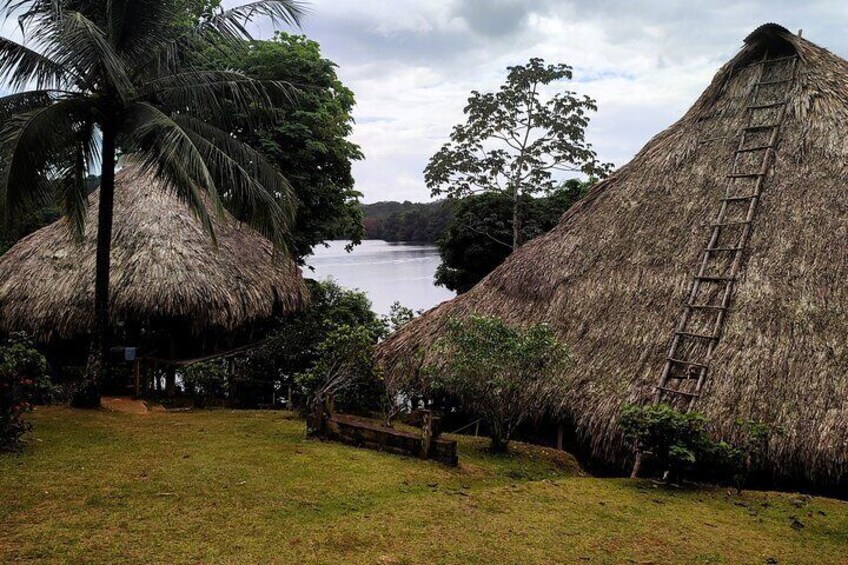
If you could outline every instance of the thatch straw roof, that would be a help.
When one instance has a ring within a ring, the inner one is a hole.
[[[201,224],[184,203],[163,188],[155,177],[143,173],[140,167],[130,166],[119,172],[116,180],[111,280],[111,314],[114,321],[187,320],[196,331],[209,327],[231,330],[255,320],[299,309],[308,302],[308,291],[294,262],[275,254],[271,244],[257,232],[228,215],[212,218],[218,242],[217,248]],[[75,243],[63,219],[22,239],[0,258],[0,331],[25,331],[44,341],[89,333],[93,324],[93,312],[98,191],[91,194],[83,243]]]
[[[758,70],[754,64],[768,48],[772,57],[797,53],[800,58],[772,170],[766,180],[741,275],[703,393],[695,406],[713,420],[720,435],[732,436],[736,417],[751,417],[785,427],[786,435],[772,441],[768,457],[774,477],[828,484],[848,484],[848,200],[844,197],[848,181],[848,62],[772,23],[751,33],[740,52],[722,68],[697,102],[680,120],[651,140],[632,161],[595,187],[587,197],[564,216],[555,230],[524,245],[471,291],[426,313],[380,345],[379,356],[388,371],[404,371],[421,350],[427,362],[435,361],[428,352],[450,317],[477,313],[498,315],[513,323],[549,322],[572,349],[578,362],[562,377],[565,391],[557,407],[564,418],[574,422],[579,443],[597,461],[626,468],[630,455],[621,442],[617,421],[622,403],[650,400],[718,209]]]

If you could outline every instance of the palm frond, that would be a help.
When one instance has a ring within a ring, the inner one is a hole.
[[[0,120],[6,120],[14,115],[26,112],[41,107],[45,106],[57,99],[56,91],[46,90],[36,90],[12,94],[0,97]]]
[[[216,213],[220,213],[223,209],[214,180],[201,153],[187,132],[166,114],[150,104],[142,102],[133,105],[129,108],[126,117],[126,140],[129,150],[139,154],[142,167],[163,179],[166,189],[170,190],[187,204],[214,240],[215,236],[214,228],[202,193],[208,194],[208,199]]]
[[[236,139],[226,132],[198,119],[185,115],[178,115],[173,118],[188,134],[201,152],[219,188],[224,191],[221,196],[228,209],[239,219],[248,223],[267,237],[278,247],[288,251],[288,241],[294,221],[296,209],[296,197],[290,184],[281,173],[258,152]]]
[[[304,3],[298,0],[263,0],[250,2],[244,5],[217,12],[205,17],[190,29],[168,30],[167,26],[162,26],[154,44],[145,45],[143,50],[133,54],[133,58],[137,63],[136,67],[141,74],[153,68],[154,73],[160,76],[177,72],[183,62],[185,53],[191,53],[195,57],[199,57],[205,49],[220,50],[226,48],[238,50],[245,49],[248,44],[245,40],[252,38],[246,26],[255,18],[264,17],[268,18],[276,25],[283,23],[298,26],[307,11]]]
[[[80,77],[69,71],[65,66],[53,59],[32,49],[7,38],[0,37],[0,79],[13,90],[20,90],[33,87],[38,89],[63,88]]]
[[[79,124],[77,143],[73,146],[72,167],[60,173],[61,183],[61,191],[59,200],[60,208],[73,234],[78,241],[82,239],[84,233],[86,213],[88,207],[87,188],[87,173],[93,168],[98,168],[101,160],[100,153],[100,134],[93,120]]]
[[[78,146],[81,127],[91,114],[91,107],[87,100],[72,98],[52,103],[13,116],[6,120],[0,132],[0,209],[7,224],[24,213],[52,203],[55,197],[55,180],[73,167],[74,148]]]
[[[186,9],[183,3],[176,1],[148,0],[107,0],[107,35],[115,49],[130,61],[142,61],[148,59],[151,53],[156,52],[164,45],[170,44],[182,34],[177,22],[185,13]]]
[[[90,84],[98,84],[102,87],[112,88],[124,102],[133,98],[134,86],[119,54],[115,51],[102,30],[82,13],[73,11],[66,11],[60,18],[50,25],[45,25],[33,33],[33,37],[47,45],[46,55],[64,67],[75,69]],[[109,86],[103,84],[104,80]]]
[[[227,42],[241,41],[253,39],[247,28],[248,24],[256,17],[264,17],[270,19],[274,25],[283,24],[293,26],[299,26],[307,12],[306,4],[298,0],[255,0],[246,4],[228,9],[211,17],[201,25],[203,30],[212,32]]]
[[[234,117],[234,113],[240,113],[250,121],[259,116],[255,109],[275,107],[275,100],[282,98],[292,101],[296,95],[296,90],[290,84],[280,81],[261,81],[253,79],[240,72],[232,70],[223,71],[190,71],[153,80],[147,84],[143,96],[153,98],[176,111],[207,115],[223,115]]]
[[[58,18],[61,13],[63,5],[61,0],[0,0],[0,12],[5,20],[16,14],[22,28],[29,23],[46,18]]]
[[[86,212],[88,206],[86,177],[87,169],[85,143],[77,142],[74,153],[73,161],[68,168],[59,174],[60,191],[59,200],[61,211],[67,222],[72,234],[77,241],[81,241],[84,233]]]

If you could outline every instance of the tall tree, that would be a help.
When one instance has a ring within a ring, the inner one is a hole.
[[[360,148],[348,139],[352,132],[354,95],[338,78],[335,64],[322,56],[319,44],[303,36],[280,32],[271,40],[254,42],[246,49],[235,51],[216,50],[208,54],[211,66],[221,69],[237,69],[256,79],[287,82],[299,89],[295,101],[279,99],[273,109],[274,121],[256,128],[234,128],[233,135],[261,151],[290,181],[299,201],[293,234],[293,249],[299,260],[310,254],[315,246],[331,239],[344,238],[359,244],[363,234],[362,211],[358,199],[362,195],[355,190],[351,163],[363,158]]]
[[[564,64],[546,65],[542,59],[532,58],[527,65],[508,67],[507,80],[496,93],[472,92],[464,111],[467,117],[467,123],[455,126],[448,142],[431,159],[425,170],[425,181],[434,196],[446,195],[455,198],[482,192],[497,192],[508,196],[512,205],[512,229],[511,246],[514,251],[522,242],[523,196],[553,190],[560,181],[560,175],[577,172],[600,177],[607,175],[612,165],[599,163],[595,152],[585,138],[585,131],[589,124],[589,113],[597,109],[595,100],[569,91],[562,91],[549,96],[544,95],[549,85],[572,78],[572,68]]]
[[[210,214],[218,214],[225,204],[283,248],[295,209],[290,187],[282,175],[257,152],[228,135],[225,114],[218,114],[222,124],[201,120],[220,107],[222,99],[234,100],[245,107],[267,104],[272,93],[289,88],[285,84],[257,81],[239,72],[202,70],[187,54],[201,51],[203,45],[226,45],[235,49],[249,37],[246,27],[255,16],[266,16],[276,23],[296,24],[302,12],[297,0],[257,0],[226,11],[209,2],[199,18],[185,18],[192,0],[73,0],[0,0],[0,9],[7,19],[16,15],[25,42],[0,37],[0,75],[15,93],[0,99],[0,115],[4,121],[0,134],[0,206],[6,221],[49,203],[59,189],[62,212],[75,236],[82,236],[87,203],[85,178],[90,169],[99,165],[101,175],[95,281],[95,327],[80,404],[98,404],[109,344],[109,280],[116,160],[119,153],[134,154],[141,165],[159,176],[166,187],[182,197],[214,238]]]

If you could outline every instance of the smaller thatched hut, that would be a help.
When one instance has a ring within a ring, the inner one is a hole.
[[[269,241],[228,214],[212,218],[218,246],[186,205],[153,176],[132,165],[119,172],[116,179],[111,280],[111,317],[118,338],[166,330],[174,340],[157,353],[163,357],[197,355],[234,345],[233,340],[224,338],[273,316],[300,310],[308,301],[308,292],[296,263],[276,252]],[[83,241],[75,242],[63,219],[41,229],[18,242],[0,260],[0,332],[24,331],[44,344],[85,339],[93,328],[96,236],[98,207],[97,191],[91,195]]]

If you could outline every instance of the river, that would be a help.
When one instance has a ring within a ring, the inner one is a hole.
[[[321,280],[331,278],[344,287],[364,291],[371,301],[374,311],[382,315],[388,314],[391,304],[396,301],[416,311],[428,309],[454,297],[455,293],[433,283],[435,271],[440,262],[436,246],[405,243],[395,243],[378,240],[365,240],[349,253],[345,251],[346,241],[330,241],[328,247],[316,247],[313,255],[306,259],[307,265],[313,268],[314,272],[304,268],[305,277]]]

